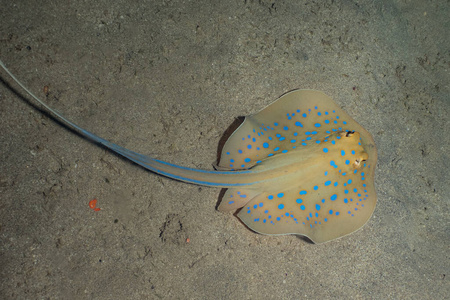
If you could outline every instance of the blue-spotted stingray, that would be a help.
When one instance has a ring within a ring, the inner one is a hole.
[[[316,243],[322,243],[344,236],[361,228],[368,220],[374,211],[377,199],[374,184],[374,176],[377,158],[377,151],[371,134],[362,127],[345,112],[329,97],[321,92],[313,90],[295,90],[287,93],[259,112],[246,118],[224,144],[216,170],[203,170],[179,166],[131,151],[97,136],[73,123],[39,99],[14,77],[0,60],[1,67],[33,98],[54,118],[80,135],[121,155],[141,166],[157,174],[189,183],[213,187],[228,188],[217,210],[225,212],[239,210],[237,215],[242,222],[255,232],[268,235],[284,235],[291,234],[304,236]]]

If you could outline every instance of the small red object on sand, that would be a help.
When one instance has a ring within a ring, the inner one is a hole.
[[[95,211],[101,211],[99,210],[101,209],[96,207],[97,201],[97,199],[92,199],[94,200],[89,201],[89,207]]]

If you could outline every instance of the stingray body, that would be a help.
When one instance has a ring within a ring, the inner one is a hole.
[[[357,230],[365,224],[373,213],[376,203],[376,194],[374,186],[374,176],[377,157],[377,152],[372,136],[345,112],[329,97],[322,92],[311,90],[297,90],[287,93],[258,113],[247,117],[225,143],[216,170],[202,170],[179,166],[131,151],[108,141],[76,125],[51,108],[33,94],[15,78],[2,62],[0,63],[3,69],[53,117],[82,136],[102,145],[153,172],[174,179],[194,184],[215,187],[228,188],[218,209],[222,211],[232,211],[241,209],[237,215],[249,228],[258,233],[273,235],[293,234],[306,236],[314,242],[321,243],[344,236]]]

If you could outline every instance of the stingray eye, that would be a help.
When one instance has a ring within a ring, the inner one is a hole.
[[[345,135],[346,137],[350,137],[356,132],[354,131],[347,131]]]
[[[353,164],[355,168],[357,168],[361,167],[361,162],[365,162],[366,161],[368,157],[367,153],[363,153],[362,157],[355,159],[354,163]]]

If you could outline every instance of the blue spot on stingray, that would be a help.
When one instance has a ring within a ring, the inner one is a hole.
[[[329,220],[326,218],[324,218],[324,222],[327,222]]]
[[[337,198],[337,194],[334,194],[329,198],[333,201],[335,201]]]
[[[329,124],[331,122],[329,120],[325,120],[324,122],[325,124]],[[326,112],[326,114],[327,114],[327,113]]]
[[[284,126],[283,129],[287,131],[289,128],[286,126]]]
[[[227,155],[230,155],[230,152],[226,152]]]
[[[270,211],[266,210],[263,212],[267,214],[267,213]]]
[[[321,124],[319,123],[315,123],[314,126],[317,127],[321,127]]]
[[[239,149],[238,151],[241,155],[243,152],[243,151]]]
[[[350,178],[348,181],[348,184],[351,184],[352,182],[352,180]]]
[[[276,220],[279,221],[281,220],[280,217],[277,217]]]
[[[266,148],[270,147],[269,146],[269,144],[265,142],[264,144],[263,142],[263,147]]]
[[[328,152],[328,148],[323,148],[323,152],[326,153]]]
[[[348,203],[348,199],[346,197],[344,200],[344,203]]]
[[[272,200],[274,198],[273,195],[269,195],[268,198],[270,200]]]
[[[263,203],[261,203],[263,202],[259,203],[259,207],[263,207]]]
[[[295,125],[301,127],[303,127],[303,124],[300,122],[296,122]]]
[[[335,215],[337,216],[341,213],[338,212],[336,212]]]
[[[315,206],[316,210],[320,211],[321,207],[319,204],[316,204]]]
[[[289,151],[287,150],[283,150],[282,153],[287,153]]]
[[[301,115],[305,118],[308,116],[306,115],[308,114],[304,113]]]
[[[249,158],[245,158],[245,160],[244,161],[248,163],[249,162],[252,160]]]
[[[314,188],[314,190],[318,190],[318,186],[314,186],[313,190]]]
[[[329,210],[329,214],[333,214],[333,210]]]
[[[355,153],[355,151],[353,150],[351,152],[353,156]]]
[[[234,203],[234,201],[229,201],[228,204],[230,204],[230,205]]]
[[[285,140],[285,137],[281,137],[280,139],[279,137],[279,141],[281,141]]]
[[[303,200],[299,198],[300,199],[296,199],[296,203],[300,204],[304,201]]]
[[[246,198],[248,196],[246,195],[240,195],[241,198]]]
[[[247,148],[250,149],[253,147],[250,145],[248,145]]]
[[[345,121],[343,121],[343,124],[346,125],[348,123]]]
[[[335,145],[336,141],[332,140],[334,141],[331,141],[332,144]]]
[[[343,150],[341,150],[341,155],[344,156],[345,156],[345,151]]]
[[[278,199],[279,198],[282,198],[284,195],[284,193],[281,193],[277,194]]]
[[[328,175],[328,171],[327,170],[324,174],[326,177]]]
[[[276,122],[275,121],[274,126],[278,126],[278,123]]]
[[[338,186],[338,182],[335,182],[334,185],[336,188]]]
[[[294,139],[293,139],[289,142],[294,143],[297,141]]]
[[[332,160],[330,161],[330,165],[334,167],[334,168],[338,168],[337,167],[336,163]]]
[[[308,192],[303,190],[298,193],[301,195],[303,195],[308,194],[306,193]]]
[[[320,116],[322,115],[321,112],[318,112],[317,115]]]
[[[325,182],[324,185],[327,186],[331,184],[331,180],[330,182],[329,180]]]
[[[349,159],[348,161],[347,159],[345,162],[346,165],[349,165],[350,163]]]
[[[233,163],[235,162],[234,159],[230,159],[230,162]]]
[[[303,205],[301,205],[300,208],[301,210],[305,210],[305,206]]]

